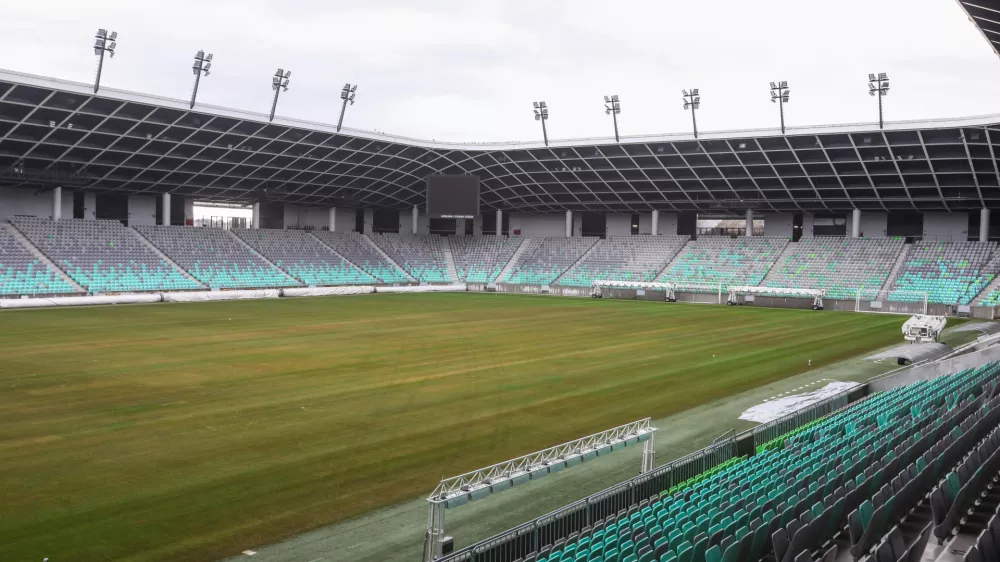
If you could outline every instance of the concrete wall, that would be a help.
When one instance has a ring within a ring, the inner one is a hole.
[[[29,188],[0,188],[0,221],[6,221],[7,217],[18,215],[25,215],[51,219],[53,194],[51,190],[42,192],[36,195],[37,189]],[[73,193],[64,187],[62,197],[62,218],[67,219],[73,219]]]
[[[926,240],[959,241],[966,241],[968,238],[968,229],[969,217],[968,213],[941,213],[929,212],[924,214],[923,235]]]
[[[84,192],[84,214],[83,218],[87,220],[96,220],[96,194],[92,192]]]
[[[577,212],[572,215],[572,237],[582,237],[582,213]],[[563,223],[565,227],[565,215],[563,215]],[[562,234],[565,235],[565,232]]]
[[[631,214],[609,213],[606,216],[606,236],[612,236],[631,235]]]
[[[324,207],[304,206],[284,204],[284,224],[286,228],[303,228],[310,227],[317,230],[329,229],[329,208]],[[353,215],[352,213],[351,227],[353,228]],[[338,213],[338,222],[340,221],[340,217]]]
[[[814,214],[806,212],[807,213],[803,213],[803,237],[812,237],[814,230]]]
[[[863,211],[861,214],[861,222],[860,229],[862,237],[871,238],[887,237],[887,214],[884,212],[875,212]],[[853,218],[853,214],[849,212],[846,215],[846,234],[849,238],[852,232]]]
[[[545,215],[541,214],[511,213],[509,227],[511,236],[518,235],[514,232],[520,229],[520,236],[531,237],[565,237],[565,214],[556,215],[552,214]]]
[[[193,198],[187,197],[184,200],[184,219],[186,225],[190,221],[194,221],[194,202]]]
[[[789,213],[762,213],[758,216],[764,221],[764,236],[773,237],[791,238],[793,233],[793,223],[794,215]],[[755,218],[759,215],[755,214]]]
[[[404,234],[410,234],[412,231],[412,209],[400,212],[400,232]],[[429,218],[426,213],[425,209],[419,209],[419,213],[417,223],[417,234],[429,235]]]
[[[475,215],[473,222],[473,236],[482,236],[483,219],[483,215]],[[495,215],[494,217],[494,224],[495,222]]]
[[[363,226],[364,234],[373,234],[373,222],[374,210],[369,208],[363,210]]]
[[[156,195],[133,195],[128,197],[128,216],[129,226],[154,226],[157,224],[156,215]],[[67,216],[65,206],[63,212],[63,217]],[[72,211],[72,207],[70,207],[70,212]]]

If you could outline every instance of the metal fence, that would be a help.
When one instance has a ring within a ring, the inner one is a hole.
[[[648,472],[616,485],[514,528],[438,559],[441,562],[511,562],[582,531],[600,521],[620,513],[683,482],[737,456],[735,436],[729,436],[725,440],[717,442],[706,448],[658,467]]]
[[[857,389],[853,388],[774,420],[757,426],[752,429],[755,448],[778,437],[840,409],[849,404],[849,395]]]

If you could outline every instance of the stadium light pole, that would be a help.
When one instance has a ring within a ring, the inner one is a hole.
[[[535,121],[541,121],[545,146],[548,146],[547,131],[545,123],[549,117],[549,111],[545,101],[537,101],[533,103]]]
[[[689,91],[685,89],[682,91],[684,102],[684,109],[686,110],[690,109],[691,111],[694,136],[697,140],[698,136],[695,111],[700,108],[700,96],[698,87]]]
[[[281,91],[287,91],[288,88],[291,71],[284,71],[280,67],[273,76],[272,79],[272,88],[275,92],[269,120],[273,121],[278,100]]]
[[[192,69],[196,78],[190,104],[192,110],[195,104],[201,77],[203,72],[206,77],[210,75],[210,69],[212,64],[213,54],[210,53],[206,55],[203,50],[199,50],[195,55]]]
[[[117,31],[108,32],[104,29],[99,29],[95,35],[94,53],[99,57],[99,63],[94,88],[94,93],[98,93],[102,74],[104,58],[106,52],[110,58],[114,57],[116,47],[117,35]]]
[[[884,128],[883,113],[883,105],[882,98],[889,92],[889,79],[886,73],[882,72],[877,74],[869,73],[869,94],[873,97],[877,95],[878,99],[879,115],[879,125],[880,129]]]
[[[770,82],[771,99],[772,103],[778,102],[779,106],[782,134],[785,134],[785,124],[783,112],[783,105],[789,101],[789,96],[790,92],[787,81],[780,81],[778,82]]]
[[[352,106],[354,104],[355,94],[357,88],[356,84],[352,86],[349,82],[343,88],[341,94],[341,98],[343,101],[342,109],[337,127],[337,132],[340,132],[348,103],[349,101]]]
[[[609,96],[604,96],[606,114],[612,115],[613,119],[615,136],[616,142],[620,142],[620,140],[617,122],[617,116],[620,112],[620,104],[618,95],[613,95]]]

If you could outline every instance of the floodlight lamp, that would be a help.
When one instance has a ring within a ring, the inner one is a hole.
[[[789,101],[789,96],[787,92],[786,93],[786,94],[782,96],[782,101],[786,103]]]
[[[280,68],[276,71],[275,76],[280,77],[282,76],[284,72],[283,69]]]
[[[352,93],[356,92],[358,85],[356,85],[356,84],[352,86],[351,91]]]
[[[869,91],[870,96],[874,97],[876,94],[874,89],[873,89]]]
[[[105,45],[103,40],[98,38],[99,39],[95,39],[95,41],[94,48],[97,49],[101,48]]]
[[[272,77],[272,84],[276,86],[277,85],[279,84],[280,79],[277,75]]]
[[[605,113],[609,115],[611,114],[611,110],[608,108],[607,107]]]
[[[193,74],[197,75],[200,71],[201,70],[197,64],[196,64],[192,66]]]
[[[206,56],[205,60],[209,62],[211,62],[213,58],[214,54],[210,53]]]
[[[114,58],[114,54],[115,54],[114,50],[110,50],[110,49],[108,50],[109,56],[110,58]]]
[[[539,107],[544,108],[548,107],[545,101],[540,101],[539,103]]]
[[[872,73],[869,73],[869,81],[875,81],[876,79],[876,75]]]
[[[534,117],[536,121],[542,120],[540,115],[536,113]]]
[[[882,86],[884,89],[888,89],[890,84],[888,83],[890,82],[887,81],[883,82]]]
[[[211,67],[212,66],[210,62],[207,62],[202,65],[203,70],[205,70],[207,74]]]
[[[198,60],[204,59],[205,54],[203,50],[200,50],[196,53],[195,58],[198,59],[200,59]]]
[[[788,85],[787,81],[781,81],[780,83],[780,87],[783,88],[787,88],[788,86]]]
[[[99,29],[97,33],[97,37],[99,37],[103,38],[107,36],[107,32],[105,29],[101,28],[102,29]]]
[[[696,103],[699,103],[700,101],[700,96],[696,96],[693,101]]]
[[[779,96],[772,95],[770,102],[775,103],[777,101],[778,97]]]
[[[879,80],[888,80],[887,74],[883,72],[880,72],[878,76]]]
[[[605,95],[604,98],[605,103],[610,103],[610,101],[611,101],[609,96]]]
[[[115,41],[116,41],[118,35],[116,31],[112,31],[110,35],[110,40]]]
[[[537,109],[539,107],[539,103],[536,101],[534,102],[533,103],[533,107]]]
[[[770,87],[772,90],[777,88],[777,87],[775,82],[771,81],[770,83]]]
[[[694,109],[699,109],[700,107],[700,102],[695,102],[693,105]]]
[[[686,97],[687,96],[689,95],[687,90],[686,89],[682,89],[682,95]]]
[[[116,42],[112,41],[108,46],[107,49],[113,51],[116,47]]]
[[[285,72],[284,77],[285,78],[287,79],[290,78],[291,72],[290,70]]]
[[[690,108],[690,104],[686,102],[684,104],[684,110],[686,110]]]

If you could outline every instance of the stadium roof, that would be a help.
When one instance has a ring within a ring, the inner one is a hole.
[[[985,39],[989,42],[995,53],[1000,54],[1000,0],[958,0],[959,3],[969,16],[971,21],[979,28]]]
[[[995,155],[1000,149],[1000,115],[945,120],[886,123],[884,131],[874,124],[789,128],[786,136],[776,129],[714,132],[627,137],[562,140],[550,142],[469,144],[428,141],[348,129],[339,134],[332,125],[280,118],[269,124],[267,115],[204,105],[188,110],[188,102],[104,88],[95,96],[91,85],[0,71],[0,186],[65,187],[103,192],[136,193],[174,193],[209,201],[251,202],[263,199],[308,205],[396,208],[424,205],[424,179],[430,173],[470,173],[481,177],[483,210],[538,212],[562,211],[639,212],[653,209],[721,213],[743,210],[837,212],[850,210],[961,211],[1000,206],[1000,176]]]

